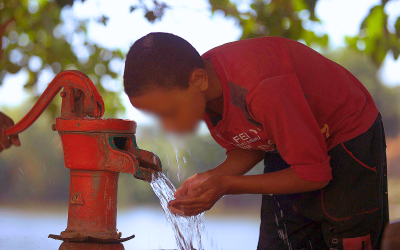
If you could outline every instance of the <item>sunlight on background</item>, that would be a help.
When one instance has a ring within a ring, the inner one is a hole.
[[[63,188],[68,185],[68,170],[63,168],[62,155],[62,147],[57,133],[49,130],[52,122],[42,116],[29,132],[21,135],[24,149],[32,151],[26,154],[21,150],[13,148],[2,153],[1,159],[12,167],[3,170],[4,176],[0,176],[0,185],[4,184],[12,197],[5,197],[11,201],[25,201],[26,203],[1,207],[0,212],[0,225],[2,236],[0,240],[0,249],[5,245],[9,249],[56,249],[61,242],[47,239],[47,234],[53,233],[57,234],[66,228],[68,190]],[[92,18],[87,24],[88,36],[92,42],[105,48],[122,50],[125,54],[133,42],[150,32],[169,32],[185,38],[202,54],[212,48],[228,42],[237,41],[243,32],[234,20],[217,11],[214,16],[210,14],[208,0],[169,0],[165,2],[173,7],[166,10],[162,20],[151,24],[143,17],[144,13],[140,10],[128,12],[133,0],[103,1],[95,0],[75,1],[72,8],[65,7],[61,16],[67,23],[61,28],[55,29],[54,36],[73,30],[73,20]],[[206,127],[202,125],[198,137],[189,139],[186,145],[174,148],[168,140],[154,129],[155,123],[153,118],[133,108],[125,94],[121,94],[126,111],[118,117],[135,120],[141,130],[137,135],[140,148],[152,150],[159,155],[163,162],[163,171],[177,185],[192,174],[215,166],[215,161],[225,157],[225,152],[210,138]],[[158,201],[147,183],[133,179],[131,175],[122,174],[119,183],[119,195],[118,229],[123,232],[123,237],[136,233],[136,238],[124,244],[126,249],[138,249],[175,248],[175,241],[171,230],[160,207],[155,205]],[[232,196],[225,198],[206,214],[207,229],[221,249],[256,249],[258,237],[260,196],[248,196]],[[316,9],[317,17],[322,20],[321,32],[329,34],[330,48],[335,54],[334,49],[345,46],[345,37],[357,35],[362,21],[374,5],[379,4],[381,0],[319,0]],[[8,74],[0,87],[0,110],[8,110],[17,109],[19,113],[26,113],[26,107],[20,104],[31,97],[22,89],[28,78],[26,69],[14,75]],[[400,85],[400,59],[394,62],[393,57],[389,52],[379,72],[379,77],[386,84],[392,86]],[[118,80],[104,78],[100,82],[104,89],[122,91],[123,60],[114,60],[108,65],[120,74]],[[388,29],[393,29],[396,19],[400,14],[400,1],[392,1],[384,8],[389,17]],[[88,52],[83,45],[83,34],[72,34],[71,41],[79,60],[85,60]],[[35,92],[40,94],[55,75],[51,69],[41,72]],[[43,63],[39,57],[30,57],[28,66],[34,72]],[[105,14],[110,18],[106,26],[96,21],[97,16]],[[388,142],[391,149],[400,148],[396,141]],[[19,44],[25,44],[27,39],[16,34]],[[9,175],[21,182],[8,181],[9,187],[5,183]],[[396,203],[397,213],[400,217],[400,198]],[[100,72],[105,71],[104,65],[100,65],[94,70]],[[243,0],[242,8],[246,8],[251,0]],[[262,169],[258,166],[251,173],[260,173]],[[387,154],[400,154],[394,149]],[[178,164],[185,167],[178,170]],[[21,240],[15,237],[23,235]],[[15,58],[21,55],[15,54]]]
[[[88,35],[92,41],[107,48],[119,48],[126,53],[132,43],[146,34],[159,31],[172,33],[182,37],[189,41],[201,54],[214,47],[237,40],[242,32],[233,19],[226,18],[218,11],[213,17],[208,10],[208,2],[201,0],[184,1],[186,0],[166,1],[175,8],[166,11],[161,22],[149,23],[140,11],[130,13],[129,8],[131,4],[130,0],[110,1],[104,1],[88,0],[83,3],[79,1],[75,3],[72,9],[63,11],[63,16],[67,19],[95,17],[102,13],[106,14],[111,18],[106,27],[92,19],[88,25]],[[361,22],[373,5],[378,4],[381,0],[319,0],[316,9],[317,16],[322,20],[324,31],[330,35],[330,43],[332,48],[344,45],[344,36],[349,35],[357,35]],[[27,97],[22,88],[27,78],[25,72],[21,72],[15,75],[8,75],[0,88],[0,105],[17,106]],[[381,69],[381,77],[384,83],[391,85],[400,84],[400,77],[398,70],[400,66],[400,60],[394,61],[392,56],[388,55]],[[134,119],[140,124],[151,124],[153,120],[148,116],[134,109],[129,102],[128,98],[123,94],[123,101],[126,108],[126,118]],[[385,10],[389,15],[389,27],[394,25],[395,18],[400,15],[400,1],[389,3]],[[40,85],[45,86],[54,76],[50,74],[43,78]],[[122,88],[122,74],[124,65],[121,61],[118,65],[121,71],[121,79],[117,88]],[[79,40],[75,44],[79,47]]]

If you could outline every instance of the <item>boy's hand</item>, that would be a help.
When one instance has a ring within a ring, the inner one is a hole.
[[[186,180],[184,182],[180,188],[178,188],[174,195],[175,198],[182,198],[186,196],[188,194],[190,194],[193,189],[201,184],[211,176],[212,175],[207,172],[203,172],[205,173],[198,173],[192,176]]]
[[[201,184],[187,192],[187,195],[182,198],[178,198],[169,202],[168,207],[172,213],[190,216],[199,214],[207,210],[211,209],[218,200],[226,194],[227,190],[225,176],[213,175],[207,179]]]
[[[18,135],[13,135],[8,138],[5,134],[5,129],[13,125],[14,125],[14,121],[4,114],[0,112],[0,152],[8,148],[12,146],[10,145],[19,146],[21,145],[20,139],[19,141]]]

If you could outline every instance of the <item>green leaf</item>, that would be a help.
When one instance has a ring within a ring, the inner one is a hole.
[[[67,5],[68,5],[72,6],[74,2],[74,0],[56,0],[55,2],[57,3],[60,8],[62,8]]]
[[[365,28],[366,28],[368,32],[368,36],[373,37],[377,37],[381,36],[384,30],[385,26],[384,27],[385,19],[385,15],[383,6],[379,5],[373,7],[370,11],[369,15],[367,17],[363,22],[360,29]]]
[[[398,17],[396,23],[395,24],[396,34],[399,39],[400,37],[400,17]]]
[[[293,10],[298,12],[302,10],[307,9],[308,6],[307,5],[304,0],[292,0],[291,3],[292,1]]]
[[[317,17],[316,19],[315,12],[315,8],[318,1],[319,0],[305,0],[305,2],[307,5],[307,9],[309,10],[310,14],[310,19],[316,21],[320,20]]]

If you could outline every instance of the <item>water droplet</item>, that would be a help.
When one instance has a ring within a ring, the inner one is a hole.
[[[186,158],[184,157],[182,157],[184,164],[186,164]]]
[[[178,171],[177,172],[177,176],[179,182],[180,180],[180,168],[178,154],[178,149],[175,144],[174,146],[173,144],[175,152],[175,156],[177,164]]]

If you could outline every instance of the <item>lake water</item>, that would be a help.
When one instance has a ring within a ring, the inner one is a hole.
[[[19,210],[8,208],[0,208],[0,249],[14,250],[21,249],[27,249],[56,250],[62,242],[47,238],[48,234],[58,234],[66,228],[67,218],[67,212],[48,212],[50,211],[38,212],[35,208],[34,212],[23,212]],[[118,215],[117,228],[123,234],[122,238],[135,234],[135,238],[124,243],[125,250],[164,249],[176,249],[175,237],[171,228],[161,208],[162,207],[137,207],[132,210],[126,210],[120,211]],[[209,216],[205,215],[205,226],[210,237],[204,240],[212,240],[215,242],[210,244],[218,247],[217,249],[233,250],[256,249],[258,238],[259,222],[257,217],[233,216]],[[26,207],[26,211],[30,211],[30,207]]]

